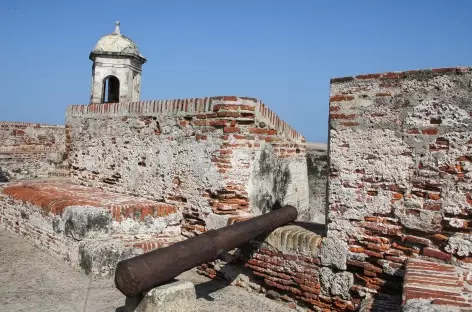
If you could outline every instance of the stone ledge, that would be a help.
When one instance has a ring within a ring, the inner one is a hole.
[[[114,220],[119,221],[125,218],[129,218],[142,220],[149,215],[153,217],[162,217],[177,212],[176,206],[170,204],[162,203],[140,198],[109,192],[96,188],[81,186],[62,181],[23,181],[15,183],[10,183],[3,187],[2,193],[14,199],[43,208],[44,213],[52,213],[56,215],[62,214],[67,206],[87,206],[91,207],[104,208],[110,211]]]
[[[447,75],[457,74],[461,74],[466,73],[472,70],[472,67],[452,67],[450,68],[439,68],[416,70],[402,71],[379,73],[362,74],[355,76],[348,76],[344,77],[332,78],[330,81],[331,84],[339,83],[343,83],[355,80],[378,79],[404,79],[408,78],[412,79],[420,77],[427,75],[431,76],[449,74]]]
[[[118,261],[171,244],[182,239],[180,224],[181,216],[173,205],[107,192],[97,189],[70,184],[67,180],[56,179],[50,180],[25,181],[14,183],[0,183],[0,226],[10,231],[27,238],[35,245],[57,257],[62,258],[78,269],[84,270],[87,274],[107,276],[113,274]]]
[[[59,128],[61,129],[66,127],[63,125],[44,124],[36,123],[25,122],[5,121],[0,121],[0,127],[7,127],[9,126],[14,127],[18,127],[22,128],[26,127],[43,128]]]

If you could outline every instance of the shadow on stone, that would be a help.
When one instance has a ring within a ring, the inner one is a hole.
[[[313,232],[321,236],[325,236],[326,230],[326,225],[321,223],[316,223],[299,221],[295,221],[291,223],[294,225],[299,226],[305,229],[306,230]]]
[[[195,287],[197,298],[202,298],[208,301],[212,301],[216,300],[211,296],[211,294],[224,288],[230,285],[232,283],[229,281],[220,280],[216,279],[215,279],[196,285]]]
[[[10,176],[8,173],[9,172],[4,171],[0,166],[0,182],[9,182]]]

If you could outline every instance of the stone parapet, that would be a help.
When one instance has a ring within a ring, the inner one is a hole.
[[[274,129],[299,143],[306,142],[305,138],[292,127],[280,118],[261,101],[254,98],[231,96],[217,96],[213,97],[147,101],[123,103],[112,103],[81,105],[72,105],[68,107],[66,114],[66,118],[83,115],[84,116],[106,117],[129,116],[188,116],[211,113],[205,117],[209,119],[221,117],[225,117],[231,120],[249,121],[254,120],[256,124],[264,123],[266,128]]]
[[[275,204],[290,204],[298,208],[300,220],[311,221],[313,216],[310,211],[306,158],[305,139],[278,117],[260,101],[252,98],[226,96],[207,98],[90,105],[73,105],[68,108],[66,119],[66,150],[73,180],[91,186],[104,188],[118,193],[135,195],[176,205],[185,218],[183,226],[185,235],[190,236],[226,225],[231,217],[249,217],[270,211]]]

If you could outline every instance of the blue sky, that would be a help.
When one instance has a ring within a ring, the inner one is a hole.
[[[393,1],[341,0],[336,1],[296,0],[208,0],[128,1],[17,0],[0,2],[0,27],[2,71],[0,78],[0,120],[63,124],[65,108],[71,104],[88,104],[91,84],[91,62],[88,55],[100,37],[113,31],[115,20],[120,20],[122,33],[132,38],[148,61],[144,66],[141,100],[149,100],[228,95],[257,97],[311,141],[325,142],[327,138],[328,116],[329,78],[367,73],[427,68],[472,65],[472,1],[466,0],[397,0]]]

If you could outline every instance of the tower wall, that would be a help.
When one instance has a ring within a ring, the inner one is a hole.
[[[119,96],[119,102],[123,103],[135,101],[139,101],[141,82],[141,72],[142,64],[132,59],[127,58],[109,57],[102,57],[98,56],[94,58],[92,74],[92,89],[90,103],[95,104],[103,103],[104,81],[107,76],[115,76],[120,81]]]

